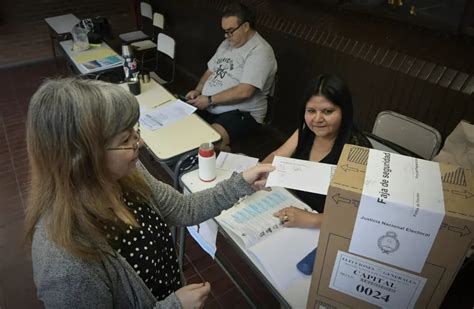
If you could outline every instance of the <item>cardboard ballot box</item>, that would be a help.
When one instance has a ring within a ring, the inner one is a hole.
[[[407,157],[351,145],[345,145],[326,198],[325,212],[308,300],[307,308],[438,308],[443,300],[470,247],[474,242],[474,188],[472,171],[461,167]]]

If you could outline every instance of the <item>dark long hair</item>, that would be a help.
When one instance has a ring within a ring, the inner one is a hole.
[[[346,83],[342,78],[334,74],[322,74],[311,81],[305,92],[303,103],[300,108],[298,119],[298,144],[294,153],[298,153],[303,150],[305,143],[308,139],[313,140],[315,135],[308,127],[305,122],[305,112],[307,102],[314,96],[322,96],[334,104],[341,108],[342,116],[342,120],[335,143],[328,157],[331,158],[335,156],[337,160],[342,150],[344,144],[350,140],[351,134],[355,129],[353,122],[353,108],[351,95]]]

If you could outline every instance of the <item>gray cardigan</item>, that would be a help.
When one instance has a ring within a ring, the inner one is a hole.
[[[108,245],[100,247],[101,257],[100,261],[94,262],[83,261],[67,252],[49,239],[46,226],[48,218],[43,218],[38,223],[33,237],[32,248],[33,273],[38,297],[47,308],[182,308],[174,292],[162,301],[157,301],[145,284],[125,259]],[[194,225],[220,214],[224,210],[232,206],[243,196],[252,194],[254,190],[243,178],[240,174],[218,184],[215,188],[188,195],[182,195],[171,187],[153,178],[145,169],[143,173],[153,192],[152,204],[169,225],[185,226]]]

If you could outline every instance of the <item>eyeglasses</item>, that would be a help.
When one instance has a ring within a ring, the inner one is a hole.
[[[231,37],[235,31],[236,31],[246,22],[243,22],[236,27],[236,28],[228,30],[224,30],[224,36],[227,37]]]
[[[134,126],[133,130],[136,134],[137,135],[136,140],[132,145],[133,146],[117,147],[111,147],[106,149],[109,150],[132,150],[137,151],[140,145],[140,124],[138,123]]]

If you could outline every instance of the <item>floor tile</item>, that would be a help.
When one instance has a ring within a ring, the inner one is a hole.
[[[224,272],[219,265],[214,264],[209,267],[201,272],[203,279],[211,284],[213,294],[217,297],[224,294],[231,289],[234,288],[234,285]]]
[[[230,309],[237,309],[252,308],[251,306],[241,294],[238,290],[234,288],[226,293],[218,297],[217,296],[217,300],[223,308]],[[273,308],[277,308],[279,307],[275,307]]]

